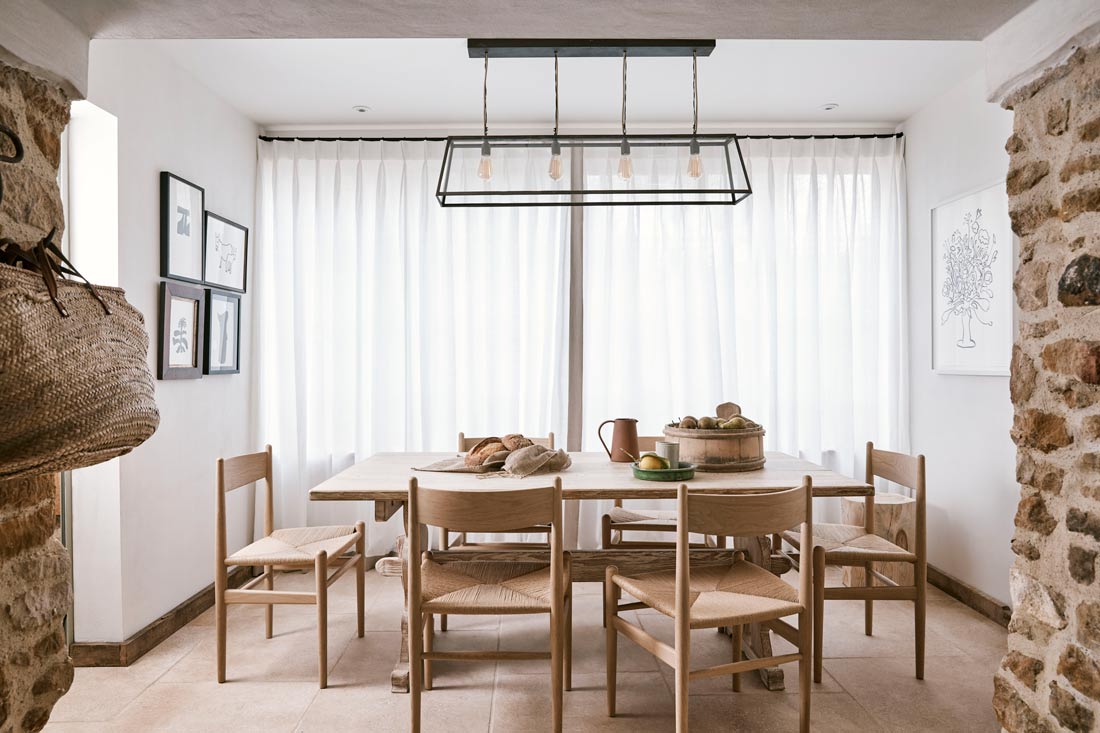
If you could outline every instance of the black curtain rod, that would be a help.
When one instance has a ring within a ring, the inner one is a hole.
[[[263,141],[339,142],[444,142],[449,138],[443,137],[292,137],[284,137],[260,135],[259,139]],[[901,138],[905,135],[901,132],[895,133],[861,134],[839,134],[825,135],[813,134],[799,135],[795,134],[775,135],[764,134],[752,135],[736,135],[740,139],[761,139],[784,140],[788,139],[801,140],[812,139],[816,140],[825,139],[880,139]]]

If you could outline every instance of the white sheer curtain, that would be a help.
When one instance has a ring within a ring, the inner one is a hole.
[[[592,207],[584,214],[584,449],[601,451],[594,428],[605,418],[638,417],[640,434],[659,435],[662,425],[679,416],[713,414],[717,404],[731,399],[767,428],[766,448],[800,455],[850,475],[862,475],[862,447],[867,439],[893,449],[908,450],[908,408],[904,159],[901,139],[756,140],[742,141],[754,194],[737,206]],[[579,543],[585,548],[598,545],[598,517],[610,504],[587,502],[580,507]],[[588,185],[608,185],[615,169],[612,151],[606,161],[589,155],[585,168]],[[643,187],[648,168],[636,165],[634,185]],[[676,170],[686,171],[686,159],[676,161]]]
[[[259,142],[254,305],[249,316],[254,318],[259,436],[274,445],[278,525],[287,526],[348,522],[373,516],[371,504],[309,503],[307,491],[340,469],[379,451],[454,450],[458,430],[481,435],[503,430],[542,435],[565,426],[568,301],[568,208],[442,209],[433,198],[444,145],[436,142]],[[370,552],[387,552],[400,528],[396,517],[384,526],[367,521]],[[526,175],[545,174],[545,160],[540,156],[495,173],[521,181]]]

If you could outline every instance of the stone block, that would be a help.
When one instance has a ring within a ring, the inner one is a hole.
[[[1020,500],[1015,518],[1015,523],[1017,527],[1035,532],[1045,536],[1051,534],[1057,526],[1057,520],[1049,511],[1041,494],[1031,494]]]
[[[1087,535],[1100,543],[1100,514],[1083,510],[1072,506],[1066,514],[1066,527],[1071,532]]]
[[[1093,729],[1095,714],[1089,707],[1077,700],[1075,696],[1061,687],[1055,682],[1051,682],[1049,704],[1051,712],[1061,725],[1074,733],[1090,733]]]
[[[1058,286],[1058,301],[1064,305],[1072,307],[1100,305],[1100,257],[1087,254],[1082,254],[1070,262],[1059,279]]]
[[[1032,360],[1017,343],[1016,343],[1013,347],[1010,369],[1010,396],[1014,404],[1022,404],[1030,398],[1034,391],[1037,373]]]
[[[1009,170],[1006,180],[1006,191],[1011,196],[1018,195],[1033,188],[1050,173],[1050,164],[1044,160],[1034,160],[1022,164]]]
[[[1070,575],[1076,582],[1086,585],[1092,584],[1095,579],[1095,571],[1097,552],[1074,545],[1069,548],[1068,557]]]
[[[1033,261],[1019,266],[1014,281],[1014,290],[1020,309],[1026,311],[1032,311],[1047,307],[1049,300],[1049,291],[1048,280],[1050,269],[1050,263],[1043,261]]]
[[[1070,684],[1077,691],[1094,700],[1100,701],[1100,665],[1094,657],[1087,651],[1076,645],[1071,644],[1064,650],[1059,662],[1057,669],[1058,674],[1062,675]]]
[[[1012,437],[1018,446],[1035,448],[1045,453],[1067,446],[1073,442],[1073,436],[1069,434],[1065,419],[1059,415],[1035,409],[1029,409],[1016,413],[1012,433]]]
[[[1100,342],[1066,338],[1044,346],[1041,354],[1043,366],[1049,370],[1073,376],[1086,384],[1095,385],[1100,384]]]
[[[1032,690],[1036,689],[1038,679],[1044,668],[1044,664],[1041,660],[1026,655],[1016,650],[1011,650],[1002,661],[1002,667],[1010,671],[1022,682]]]
[[[994,678],[994,692],[993,705],[999,724],[1009,733],[1053,733],[1053,729],[1050,724],[1039,715],[1019,694],[1010,682],[999,675]]]

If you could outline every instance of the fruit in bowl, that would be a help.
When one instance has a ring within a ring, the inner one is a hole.
[[[642,455],[638,462],[638,468],[645,470],[665,470],[670,468],[669,462],[665,459],[653,453],[647,453]]]

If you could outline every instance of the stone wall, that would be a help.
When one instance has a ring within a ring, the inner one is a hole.
[[[1017,476],[1022,488],[1012,546],[1017,558],[1011,576],[1015,611],[1010,625],[1009,650],[995,680],[994,708],[1003,727],[1013,733],[1100,730],[1100,583],[1097,578],[1100,549],[1100,49],[1079,50],[1068,62],[1011,96],[1004,105],[1015,112],[1014,131],[1006,146],[1011,158],[1007,182],[1013,228],[1020,238],[1020,262],[1014,285],[1020,310],[1019,335],[1013,351],[1010,390],[1016,413],[1012,436],[1018,447]]]
[[[70,565],[68,554],[56,538],[54,512],[55,483],[51,475],[20,481],[0,482],[0,731],[38,731],[45,725],[56,701],[69,689],[73,675],[61,621],[71,604]],[[0,235],[24,244],[35,242],[56,226],[60,234],[63,224],[57,173],[60,156],[60,134],[68,120],[69,102],[60,91],[22,71],[0,64],[0,123],[16,131],[24,144],[25,158],[21,164],[0,164],[5,197],[0,205]],[[0,152],[9,155],[13,152],[7,140],[0,136]]]

